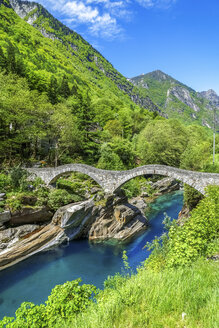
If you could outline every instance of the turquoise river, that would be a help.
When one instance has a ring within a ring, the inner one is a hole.
[[[109,276],[121,271],[122,263],[122,251],[126,250],[131,267],[135,269],[148,257],[149,253],[144,247],[146,243],[152,241],[155,236],[160,236],[163,232],[163,226],[164,212],[172,218],[177,218],[178,214],[182,207],[183,201],[183,191],[179,191],[158,197],[154,203],[150,204],[150,209],[147,214],[150,221],[150,228],[128,244],[124,245],[105,243],[93,244],[85,240],[71,242],[67,245],[63,245],[51,251],[35,255],[11,267],[0,272],[0,320],[5,316],[13,316],[16,310],[22,302],[27,301],[33,302],[39,304],[45,301],[54,286],[80,277],[84,283],[91,283],[102,289],[104,280]]]

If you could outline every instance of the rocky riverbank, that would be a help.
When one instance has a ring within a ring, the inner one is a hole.
[[[113,195],[105,195],[104,198],[100,199],[94,197],[84,201],[67,205],[58,209],[50,221],[46,223],[51,217],[49,210],[40,222],[41,213],[46,209],[39,209],[34,211],[31,217],[31,210],[27,211],[23,210],[19,218],[19,213],[12,215],[8,212],[0,215],[0,221],[3,225],[0,235],[0,270],[12,265],[36,253],[48,250],[57,246],[66,241],[83,238],[87,238],[92,241],[99,242],[110,240],[115,240],[121,242],[127,242],[141,232],[148,228],[148,221],[144,213],[147,206],[145,198],[138,197],[128,201],[124,193],[120,192],[119,194]],[[179,189],[179,183],[169,177],[155,183],[157,196],[166,192]],[[14,226],[18,224],[22,222],[20,226]]]
[[[148,227],[148,223],[143,211],[146,206],[145,201],[137,201],[129,202],[123,194],[107,196],[105,200],[105,206],[96,204],[93,198],[82,202],[67,205],[59,209],[55,214],[49,224],[45,225],[28,224],[13,228],[11,227],[0,232],[0,269],[3,269],[20,261],[38,252],[48,250],[62,244],[63,242],[75,239],[86,238],[93,241],[104,241],[110,239],[114,239],[123,242],[129,240],[137,234],[144,230]]]

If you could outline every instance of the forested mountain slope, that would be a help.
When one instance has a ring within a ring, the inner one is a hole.
[[[133,85],[123,76],[96,50],[78,34],[71,30],[56,19],[42,6],[37,3],[27,1],[13,0],[1,0],[0,3],[8,3],[7,6],[12,8],[23,20],[29,24],[34,26],[41,34],[34,33],[25,23],[20,21],[16,16],[11,13],[7,12],[7,18],[11,22],[10,26],[5,27],[4,31],[10,35],[23,58],[30,72],[34,69],[35,73],[29,72],[29,79],[36,79],[38,84],[37,87],[41,90],[48,86],[48,82],[52,73],[60,76],[64,73],[67,75],[71,84],[75,82],[86,87],[86,84],[98,94],[98,98],[103,95],[108,99],[107,91],[110,90],[110,96],[114,98],[113,94],[124,101],[130,103],[124,95],[126,94],[136,103],[152,111],[159,111],[158,107],[153,104],[149,97],[141,97],[139,90],[133,87]],[[41,36],[43,36],[50,40],[45,41]]]
[[[157,70],[150,73],[140,75],[129,80],[142,91],[146,95],[150,96],[153,101],[163,110],[168,118],[178,118],[187,123],[198,122],[198,123],[208,127],[213,127],[213,109],[215,106],[218,113],[219,109],[219,98],[213,90],[209,90],[208,92],[203,92],[199,93],[168,75],[159,70]],[[219,114],[216,115],[217,123],[219,123]]]
[[[20,159],[47,159],[50,164],[56,158],[56,163],[62,157],[62,163],[70,160],[85,161],[94,164],[100,156],[99,152],[101,144],[116,135],[121,136],[127,143],[134,134],[139,132],[146,120],[154,118],[158,109],[148,97],[141,100],[132,84],[125,79],[106,59],[79,35],[66,27],[53,17],[41,6],[35,3],[16,1],[0,0],[0,68],[2,72],[0,76],[0,105],[1,111],[0,138],[1,162],[11,163]],[[146,107],[141,109],[132,99]],[[150,114],[146,108],[155,113]],[[20,14],[21,18],[16,14],[15,10]],[[108,124],[107,130],[103,128]],[[111,134],[104,132],[110,130]],[[27,21],[35,25],[29,25]]]

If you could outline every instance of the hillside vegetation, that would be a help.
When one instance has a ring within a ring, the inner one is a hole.
[[[148,111],[135,105],[127,95],[118,88],[117,84],[124,83],[133,88],[131,84],[120,74],[95,50],[84,40],[80,36],[66,28],[51,16],[43,7],[39,6],[39,15],[37,21],[42,28],[50,31],[50,37],[44,37],[42,33],[22,19],[14,12],[7,1],[1,1],[0,12],[0,66],[2,70],[1,78],[2,82],[1,109],[1,144],[4,149],[8,149],[8,153],[1,155],[1,160],[9,163],[19,161],[19,157],[31,159],[45,159],[45,154],[49,154],[49,163],[59,160],[64,155],[63,162],[70,161],[65,157],[70,154],[79,161],[85,158],[87,162],[93,163],[97,161],[100,144],[100,135],[104,135],[103,129],[107,122],[111,121],[113,126],[119,126],[124,138],[129,139],[135,132],[133,125],[137,126],[145,120],[154,117]],[[47,129],[48,125],[50,131],[48,136]],[[120,82],[115,82],[115,76]],[[109,72],[104,75],[103,70]],[[56,26],[49,28],[51,24]],[[30,119],[34,116],[36,120]],[[20,133],[24,126],[24,130]]]

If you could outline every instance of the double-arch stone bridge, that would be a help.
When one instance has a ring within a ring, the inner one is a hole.
[[[209,185],[219,185],[219,174],[198,172],[185,170],[163,165],[147,165],[135,168],[130,170],[124,171],[115,171],[98,169],[94,167],[88,165],[82,164],[69,164],[51,168],[25,168],[31,175],[35,175],[40,178],[48,185],[55,182],[60,176],[67,175],[72,172],[78,172],[87,175],[96,181],[103,189],[107,193],[113,193],[129,180],[138,176],[149,175],[153,174],[171,177],[189,185],[197,190],[203,194],[205,193],[205,188]]]

